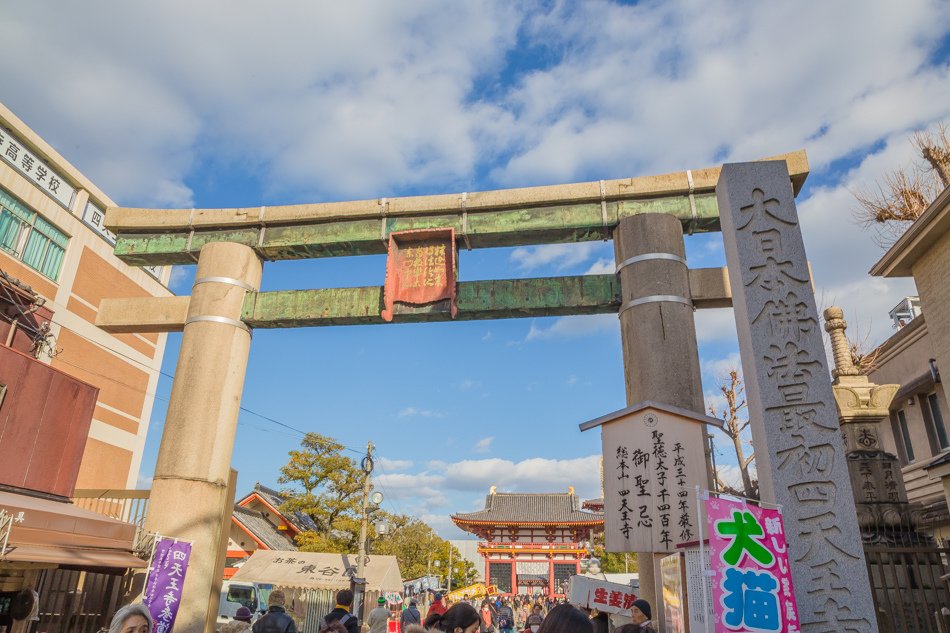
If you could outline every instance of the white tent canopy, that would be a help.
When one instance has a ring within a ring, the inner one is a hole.
[[[355,575],[357,564],[357,556],[349,554],[262,550],[256,550],[230,580],[272,584],[279,587],[336,590],[350,587],[351,577]],[[366,590],[372,592],[402,592],[403,584],[396,557],[385,555],[371,555],[365,569]]]

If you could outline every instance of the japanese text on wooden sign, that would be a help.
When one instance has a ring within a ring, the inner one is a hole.
[[[143,597],[143,601],[151,614],[154,622],[154,633],[171,633],[182,597],[182,592],[191,552],[191,543],[156,537],[155,547]]]
[[[384,307],[380,315],[386,321],[392,321],[395,302],[413,305],[423,305],[445,300],[449,300],[452,318],[456,315],[455,295],[456,285],[456,255],[454,229],[441,229],[404,231],[390,234],[384,293]]]
[[[769,631],[795,633],[801,631],[781,513],[776,509],[769,509],[737,500],[719,497],[710,497],[705,502],[709,540],[716,633],[736,633]]]
[[[705,463],[702,444],[694,439],[698,422],[659,410],[646,410],[605,424],[602,429],[604,465],[605,515],[605,534],[607,551],[616,552],[642,551],[671,552],[680,544],[697,540],[695,487],[705,483]]]

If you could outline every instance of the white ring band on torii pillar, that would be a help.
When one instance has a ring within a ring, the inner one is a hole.
[[[249,334],[251,334],[251,330],[244,322],[226,317],[213,315],[200,315],[187,318],[183,325],[187,326],[189,324],[196,322],[212,322],[230,325],[244,330]]]
[[[692,301],[685,297],[674,295],[651,295],[628,301],[621,306],[618,311],[618,317],[624,313],[628,309],[641,305],[658,302],[666,303],[667,302],[680,303],[692,308],[693,306]]]
[[[251,292],[255,292],[258,290],[249,284],[239,279],[222,276],[212,276],[195,279],[193,283],[193,287],[204,283],[219,283],[237,286]]]
[[[669,253],[657,253],[646,253],[631,257],[618,264],[615,272],[618,273],[624,268],[628,266],[641,261],[660,260],[666,260],[675,261],[687,265],[686,259],[677,255]]]

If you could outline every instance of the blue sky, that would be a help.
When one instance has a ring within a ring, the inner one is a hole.
[[[94,1],[77,4],[16,3],[4,8],[6,54],[0,60],[0,99],[121,205],[183,207],[251,206],[453,192],[627,177],[692,169],[806,148],[813,170],[798,203],[820,305],[841,304],[851,325],[877,342],[891,333],[887,312],[913,285],[867,278],[866,272],[882,251],[854,221],[852,191],[866,189],[884,172],[912,158],[907,133],[949,119],[948,32],[950,5],[937,1],[808,3],[646,2],[458,2],[340,3],[232,1],[137,3]],[[447,515],[479,507],[490,484],[502,490],[551,491],[573,485],[585,496],[597,496],[599,436],[577,432],[577,424],[625,405],[617,318],[609,316],[255,332],[243,404],[248,409],[299,429],[328,433],[354,449],[373,439],[382,457],[378,485],[387,496],[386,508],[423,517],[446,535],[456,535]],[[462,280],[609,272],[613,253],[610,243],[461,252]],[[385,262],[381,256],[266,264],[263,285],[266,290],[382,284]],[[233,456],[242,491],[259,481],[269,485],[300,435],[253,414],[243,413]],[[705,391],[713,403],[718,379],[737,357],[731,310],[697,312]],[[687,238],[690,266],[723,265],[721,238],[716,235]],[[150,476],[165,413],[165,400],[157,400],[142,475]],[[187,294],[194,269],[178,268],[172,289]],[[164,370],[174,374],[179,336],[171,336]],[[167,399],[171,380],[162,378],[158,395]]]

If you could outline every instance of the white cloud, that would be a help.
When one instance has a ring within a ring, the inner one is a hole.
[[[732,308],[696,310],[694,318],[697,335],[697,339],[700,344],[706,343],[736,341],[737,337],[735,314]]]
[[[443,412],[411,406],[402,409],[398,412],[397,416],[401,418],[408,417],[442,418],[445,414]]]
[[[469,391],[480,386],[481,383],[469,378],[464,379],[456,385],[459,390],[464,391]]]
[[[573,485],[578,495],[584,498],[600,497],[600,454],[586,457],[568,459],[530,458],[516,462],[498,458],[465,460],[449,463],[435,460],[428,463],[425,470],[415,474],[387,472],[374,478],[390,499],[400,502],[400,507],[409,507],[416,515],[446,506],[452,493],[486,493],[493,484],[502,492],[540,492],[565,491]]]
[[[151,489],[153,479],[152,475],[148,475],[141,473],[137,476],[136,487],[138,489]]]
[[[592,264],[584,274],[587,275],[612,274],[615,272],[616,267],[614,261],[606,258],[600,258]]]
[[[476,443],[474,449],[473,447],[473,452],[480,453],[487,453],[491,448],[492,443],[495,438],[493,436],[489,436],[481,439]]]
[[[720,380],[728,378],[729,372],[733,369],[738,369],[741,377],[741,361],[738,353],[734,352],[724,358],[712,359],[703,359],[701,362],[701,370],[716,380]]]
[[[538,246],[517,248],[511,254],[511,259],[521,270],[533,270],[545,266],[553,266],[557,271],[586,262],[601,245],[596,242],[580,242],[578,243],[556,244],[549,244]]]
[[[379,466],[384,470],[392,472],[396,471],[405,470],[413,465],[413,461],[409,460],[391,459],[384,457],[379,457],[377,461]]]
[[[573,338],[593,335],[608,332],[614,332],[619,334],[619,328],[617,316],[613,314],[601,314],[599,315],[582,315],[566,317],[559,317],[550,325],[546,327],[538,325],[536,321],[532,321],[525,341],[543,340],[561,338]]]

